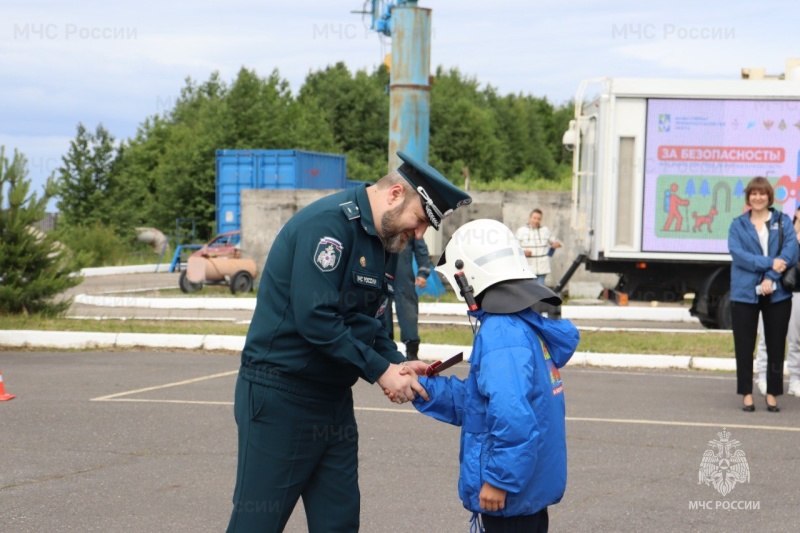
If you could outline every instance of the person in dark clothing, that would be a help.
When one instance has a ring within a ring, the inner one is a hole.
[[[403,250],[411,237],[421,238],[428,226],[438,229],[443,219],[459,206],[471,203],[471,198],[428,165],[397,152],[404,164],[374,185],[346,190],[318,200],[300,211],[282,227],[270,251],[260,282],[255,310],[245,342],[235,393],[234,414],[238,429],[238,462],[229,532],[282,531],[299,499],[303,499],[309,533],[359,530],[360,497],[358,485],[358,435],[351,388],[359,378],[393,392],[395,403],[405,403],[420,395],[428,397],[416,378],[427,366],[419,361],[407,361],[388,337],[382,320],[392,288],[395,254]]]
[[[398,254],[396,271],[394,278],[394,292],[392,299],[395,305],[400,333],[400,338],[406,348],[406,357],[409,361],[418,359],[420,340],[418,329],[418,317],[419,313],[417,287],[424,288],[431,273],[429,252],[425,241],[421,239],[411,238],[403,251]],[[387,326],[390,338],[394,339],[394,332],[392,314],[390,305],[387,315]],[[414,258],[418,266],[416,276],[414,272],[413,264]]]

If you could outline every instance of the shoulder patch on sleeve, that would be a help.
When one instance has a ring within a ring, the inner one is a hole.
[[[346,217],[350,220],[354,220],[360,218],[360,209],[353,201],[349,201],[339,205],[341,206],[342,211]]]
[[[342,255],[343,247],[341,242],[331,237],[325,236],[319,242],[315,250],[313,258],[316,266],[323,272],[329,272],[334,270],[338,267]]]

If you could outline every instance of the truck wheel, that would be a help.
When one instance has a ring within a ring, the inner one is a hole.
[[[249,272],[243,271],[238,271],[232,278],[230,284],[230,289],[233,294],[240,293],[246,293],[251,291],[253,287],[253,279]]]
[[[179,280],[179,286],[182,292],[187,293],[192,293],[200,291],[203,287],[203,283],[194,283],[187,279],[186,274],[186,270],[182,270]]]
[[[717,325],[717,329],[725,329],[727,330],[732,329],[731,306],[730,291],[727,291],[720,299],[716,309]]]

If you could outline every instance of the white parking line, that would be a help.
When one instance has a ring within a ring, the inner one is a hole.
[[[157,386],[127,391],[91,399],[90,401],[121,401],[119,400],[113,400],[113,399],[134,394],[172,387],[194,383],[211,379],[237,374],[239,370],[235,370],[191,379]],[[150,400],[148,401],[156,402],[160,401],[162,402],[173,403],[165,400]],[[143,401],[141,400],[131,399],[125,401]],[[180,401],[176,401],[176,403],[181,403]],[[184,403],[191,403],[189,402],[181,402]]]
[[[213,405],[222,405],[233,406],[235,403],[228,401],[203,401],[181,400],[151,399],[118,398],[116,399],[95,399],[91,401],[125,402],[136,403],[159,403],[182,404]]]
[[[566,417],[567,422],[593,422],[619,424],[631,424],[680,427],[702,427],[717,428],[721,427],[741,429],[793,432],[800,432],[800,427],[790,427],[755,425],[737,424],[688,422],[632,419],[595,418],[581,417]],[[234,402],[226,401],[203,401],[181,400],[151,399],[119,398],[121,396],[186,384],[229,375],[236,372],[229,372],[181,382],[120,393],[92,399],[91,401],[99,401],[141,403],[155,403],[234,406]],[[354,407],[354,411],[383,412],[397,414],[418,414],[416,410],[395,408]]]
[[[631,419],[590,418],[578,417],[566,417],[566,421],[575,421],[626,424],[658,425],[669,426],[694,427],[706,427],[717,428],[721,427],[743,429],[751,429],[777,431],[800,432],[800,428],[796,427],[767,426],[759,425],[712,423],[685,422]]]
[[[126,398],[122,397],[145,392],[195,383],[221,377],[237,374],[239,370],[235,370],[156,386],[132,390],[90,399],[94,401],[156,403],[206,405],[218,405],[233,406],[233,402],[227,401],[204,401]],[[634,419],[596,418],[582,417],[569,417],[565,420],[572,422],[594,422],[620,424],[631,424],[682,427],[703,427],[718,428],[722,426],[729,428],[762,430],[771,431],[800,432],[800,427],[790,427],[738,424],[689,422]],[[355,411],[384,412],[399,414],[417,413],[417,410],[394,408],[355,407]]]

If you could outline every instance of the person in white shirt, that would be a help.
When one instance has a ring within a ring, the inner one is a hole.
[[[523,249],[525,255],[528,259],[529,266],[536,276],[536,281],[544,286],[546,275],[551,272],[550,259],[551,251],[562,246],[561,242],[553,236],[548,228],[541,225],[543,213],[537,208],[530,213],[528,224],[519,228],[515,235]]]
[[[789,375],[789,385],[788,394],[793,396],[800,397],[800,286],[795,288],[792,294],[792,310],[790,314],[789,327],[787,338],[788,347],[787,360],[787,368]],[[767,396],[767,354],[763,318],[760,317],[758,323],[758,333],[759,339],[757,347],[756,368],[758,374],[757,383],[758,389],[762,396]],[[798,242],[800,242],[800,206],[794,214],[793,223]]]

